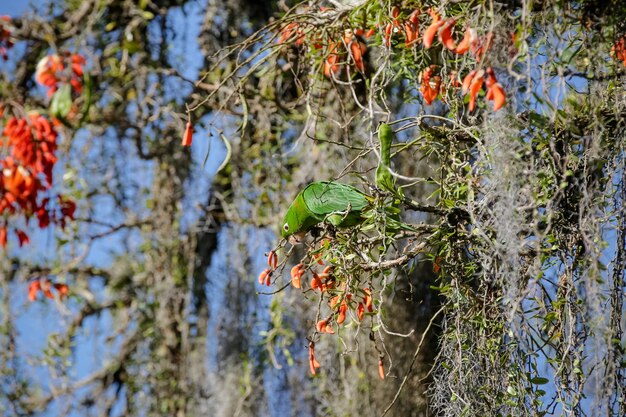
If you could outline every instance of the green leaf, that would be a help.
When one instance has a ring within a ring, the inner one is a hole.
[[[71,86],[68,84],[63,84],[53,96],[50,105],[50,113],[56,118],[62,121],[64,121],[69,113],[71,108],[72,103],[71,92]]]
[[[227,153],[223,161],[219,167],[218,168],[216,172],[217,173],[219,172],[226,167],[230,160],[232,153],[232,149],[230,143],[226,137],[222,134],[220,134],[220,137],[224,143]]]
[[[550,381],[546,378],[542,377],[535,377],[529,380],[533,384],[540,385],[544,385],[548,383]]]

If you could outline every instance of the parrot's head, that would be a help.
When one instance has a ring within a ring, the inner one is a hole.
[[[301,243],[306,233],[307,232],[301,231],[302,226],[299,221],[297,214],[293,208],[290,208],[285,215],[281,229],[281,234],[283,238],[287,238],[291,244],[297,244]]]
[[[307,230],[303,230],[303,226],[302,215],[299,214],[303,204],[299,201],[301,197],[299,195],[289,208],[283,220],[281,228],[281,236],[284,238],[288,238],[289,242],[294,245],[299,244],[303,241]]]

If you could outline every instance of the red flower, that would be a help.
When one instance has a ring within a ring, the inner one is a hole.
[[[315,350],[314,352],[315,345],[313,341],[309,341],[309,361],[310,371],[312,375],[316,375],[316,368],[320,368],[320,364],[319,363],[315,357]]]
[[[11,36],[11,32],[10,28],[11,18],[8,16],[4,15],[0,17],[0,55],[4,60],[8,60],[8,50],[12,48],[14,44],[14,42]]]
[[[439,31],[439,41],[448,49],[454,51],[456,47],[455,46],[454,41],[452,37],[452,30],[456,22],[455,18],[451,18],[446,21],[444,25],[442,25]]]
[[[351,30],[346,30],[344,34],[344,42],[350,55],[354,62],[355,66],[359,71],[364,72],[365,68],[364,64],[363,57],[366,51],[366,46],[355,37]]]
[[[373,298],[372,300],[371,292],[369,288],[364,288],[363,290],[365,294],[364,299],[365,307],[367,308],[368,312],[373,312]]]
[[[423,38],[423,44],[426,49],[430,48],[438,31],[446,22],[441,19],[439,15],[433,8],[428,11],[432,18],[432,22],[430,26],[425,30]]]
[[[60,283],[56,283],[52,286],[58,291],[60,299],[62,299],[69,294],[69,289],[68,285]]]
[[[340,68],[338,64],[339,60],[339,55],[334,52],[336,48],[336,43],[331,42],[328,49],[328,54],[324,62],[324,75],[329,78],[334,74],[338,72]]]
[[[7,241],[7,228],[3,226],[0,226],[0,246],[5,247],[6,247]]]
[[[462,55],[469,51],[471,45],[476,43],[478,39],[475,29],[467,28],[463,39],[457,46],[455,50],[456,54]]]
[[[28,235],[24,232],[20,230],[16,229],[15,232],[18,238],[19,242],[19,246],[21,247],[30,243],[30,241]]]
[[[316,330],[321,333],[335,334],[330,323],[329,322],[331,318],[332,317],[328,317],[328,318],[321,320],[316,323]]]
[[[388,23],[385,28],[384,34],[385,44],[389,48],[391,44],[391,40],[392,34],[396,32],[401,25],[399,20],[397,19],[400,13],[400,10],[398,6],[394,6],[391,12],[392,22]]]
[[[305,273],[305,271],[302,263],[300,263],[296,265],[291,269],[291,281],[292,285],[296,288],[301,288],[301,278]]]
[[[58,220],[62,228],[64,228],[66,224],[67,219],[74,220],[74,218],[76,207],[76,203],[69,199],[63,198],[62,196],[58,196],[58,200],[60,208],[61,217]]]
[[[494,101],[494,111],[496,111],[503,107],[506,102],[506,95],[504,89],[501,84],[497,82],[493,69],[490,67],[486,69],[488,77],[486,82],[487,90],[486,99],[489,101]]]
[[[264,285],[270,286],[271,284],[271,271],[270,269],[266,269],[260,273],[258,277],[258,280],[259,284]]]
[[[384,380],[385,378],[385,373],[384,369],[383,358],[381,357],[379,357],[378,364],[378,373],[381,380]]]
[[[39,280],[37,280],[30,283],[28,289],[28,298],[31,302],[35,300],[39,291],[41,290],[41,284]]]
[[[374,35],[376,33],[376,29],[374,28],[372,28],[365,32],[366,33],[362,36],[367,39]]]
[[[188,121],[183,135],[182,141],[182,145],[183,147],[187,147],[191,146],[193,138],[193,126],[190,121]]]
[[[439,256],[434,260],[433,265],[433,272],[437,274],[441,271],[441,264],[442,258],[443,257]]]
[[[493,36],[491,32],[488,32],[486,36],[482,38],[478,39],[478,38],[473,42],[471,42],[470,48],[472,53],[476,58],[476,59],[480,60],[485,52],[491,47],[491,42]]]
[[[617,59],[623,62],[623,63],[626,67],[626,37],[622,37],[614,44],[611,50],[611,54]]]
[[[434,65],[425,70],[422,74],[422,79],[421,86],[420,90],[427,105],[430,105],[435,100],[439,93],[441,83],[441,79],[439,76],[431,77],[434,70]]]
[[[418,40],[419,36],[419,20],[418,18],[420,14],[420,10],[416,8],[409,16],[407,20],[404,24],[405,32],[405,45],[410,46]]]
[[[49,279],[38,279],[29,283],[28,292],[28,298],[31,302],[35,301],[39,292],[43,292],[44,296],[50,299],[54,299],[54,296],[51,290],[53,287],[58,293],[60,299],[64,299],[68,295],[69,291],[68,285],[61,283],[56,283],[52,284]]]
[[[313,290],[319,289],[323,291],[324,284],[317,273],[313,272],[313,277],[312,277],[310,285]]]
[[[469,89],[470,99],[468,108],[471,113],[475,109],[476,97],[481,89],[484,82],[484,70],[481,69],[476,73],[471,81]]]
[[[343,299],[339,308],[338,316],[336,320],[337,324],[341,324],[345,321],[346,317],[346,314],[349,307],[348,301],[351,299],[351,294],[347,294],[344,299]]]
[[[362,321],[364,314],[365,307],[363,303],[361,302],[359,302],[357,309],[357,315],[359,319],[359,321]]]
[[[468,92],[472,81],[477,72],[476,70],[472,70],[467,74],[463,80],[462,85],[461,92],[464,96]]]
[[[295,40],[295,45],[300,45],[304,43],[305,35],[298,22],[291,22],[284,27],[281,31],[281,35],[278,40],[279,44],[289,41]]]
[[[83,75],[83,65],[87,62],[83,56],[76,54],[65,54],[61,56],[54,54],[45,57],[39,61],[36,68],[35,77],[36,82],[48,88],[47,96],[52,96],[58,88],[59,83],[71,84],[75,92],[79,95],[82,91]],[[68,65],[72,69],[68,74],[65,70]]]
[[[268,255],[267,261],[268,265],[271,269],[276,269],[277,265],[277,261],[278,259],[277,255],[274,251],[270,251]]]

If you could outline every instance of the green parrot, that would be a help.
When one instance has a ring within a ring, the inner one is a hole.
[[[368,207],[370,197],[352,186],[333,181],[317,181],[309,184],[298,194],[285,215],[281,232],[282,237],[289,238],[290,243],[297,244],[301,242],[307,232],[321,222],[327,222],[337,227],[349,227],[358,224],[362,221],[361,212]]]
[[[297,244],[301,242],[307,232],[320,223],[327,222],[336,227],[350,227],[360,223],[365,219],[362,215],[363,211],[370,207],[370,203],[374,199],[352,186],[333,181],[318,181],[309,184],[299,193],[288,209],[284,218],[281,232],[282,238],[288,238],[290,243]],[[395,180],[389,171],[391,145],[393,133],[390,127],[384,123],[379,126],[379,139],[381,143],[381,158],[376,173],[376,183],[378,187],[396,193]]]

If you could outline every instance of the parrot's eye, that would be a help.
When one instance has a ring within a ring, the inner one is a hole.
[[[286,232],[290,231],[289,230],[289,226],[286,222],[283,227],[283,230]]]

